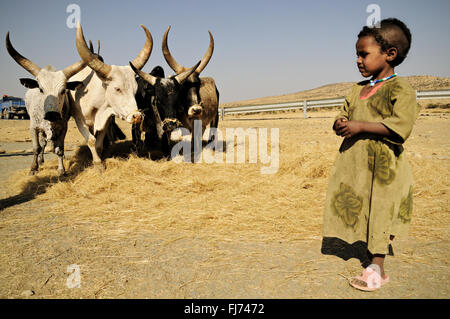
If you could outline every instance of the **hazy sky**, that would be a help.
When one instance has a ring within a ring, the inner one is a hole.
[[[161,42],[164,31],[170,25],[169,48],[179,63],[190,67],[200,60],[209,45],[208,29],[212,32],[215,40],[215,49],[212,59],[201,75],[215,77],[222,103],[260,97],[291,93],[337,82],[358,81],[362,79],[356,67],[355,42],[358,33],[365,24],[368,16],[365,8],[373,2],[381,8],[381,18],[396,17],[404,21],[412,32],[412,47],[408,58],[395,70],[401,75],[419,75],[450,76],[450,18],[450,0],[347,1],[255,0],[195,0],[97,1],[71,0],[7,1],[1,0],[0,5],[0,32],[3,39],[10,30],[11,41],[19,52],[42,67],[51,64],[60,69],[79,60],[75,44],[75,28],[69,28],[66,23],[70,13],[65,12],[69,4],[77,4],[81,10],[81,22],[87,39],[101,40],[101,53],[108,64],[127,65],[143,47],[145,36],[140,24],[147,25],[155,42],[152,54],[143,70],[148,72],[156,65],[163,66],[167,75],[173,73],[167,65],[161,53]],[[19,83],[19,77],[32,77],[9,56],[2,41],[0,48],[0,93],[23,97],[26,90]]]

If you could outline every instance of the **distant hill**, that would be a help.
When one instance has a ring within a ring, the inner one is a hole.
[[[306,99],[320,99],[327,98],[344,97],[349,94],[349,92],[354,82],[343,82],[339,83],[329,84],[317,88],[284,95],[264,97],[260,98],[220,104],[220,107],[229,107],[247,105],[255,105],[266,104],[283,103],[299,101]],[[422,76],[409,76],[405,77],[415,90],[439,90],[450,89],[450,78],[446,77],[440,77],[424,75]]]

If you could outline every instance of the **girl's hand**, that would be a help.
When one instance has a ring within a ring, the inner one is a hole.
[[[341,128],[342,128],[345,122],[347,122],[347,119],[345,118],[340,118],[336,120],[333,128],[335,130],[337,135],[340,135],[336,132]]]
[[[356,135],[361,132],[362,132],[362,123],[358,121],[346,121],[341,123],[341,124],[339,128],[336,122],[337,129],[336,134],[345,138],[350,138]]]

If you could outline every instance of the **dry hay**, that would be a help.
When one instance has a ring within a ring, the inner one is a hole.
[[[133,153],[128,159],[109,158],[105,162],[105,168],[91,167],[82,170],[83,157],[66,161],[68,176],[59,182],[55,171],[56,161],[46,164],[36,177],[28,177],[26,171],[16,174],[13,178],[18,189],[23,193],[38,192],[43,194],[39,196],[40,200],[52,202],[50,210],[62,212],[66,217],[77,221],[88,220],[92,222],[101,222],[107,220],[113,228],[108,231],[129,233],[150,230],[155,232],[166,231],[181,233],[199,233],[205,235],[231,238],[237,236],[263,236],[269,239],[298,239],[301,233],[303,239],[318,236],[320,232],[320,202],[324,199],[317,196],[317,192],[323,194],[330,161],[321,163],[321,154],[320,149],[308,149],[291,159],[281,159],[284,163],[276,175],[261,175],[258,164],[237,164],[175,163],[171,161],[153,161],[136,157]],[[85,152],[87,148],[82,147],[75,156]]]

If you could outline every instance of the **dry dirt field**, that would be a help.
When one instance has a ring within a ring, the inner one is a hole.
[[[264,175],[260,173],[261,163],[181,163],[144,159],[126,153],[129,143],[123,142],[118,145],[124,156],[106,159],[104,168],[89,166],[85,148],[76,148],[83,141],[72,120],[66,142],[71,150],[65,162],[68,175],[60,180],[56,177],[56,155],[48,154],[46,163],[37,176],[28,177],[28,168],[31,162],[28,121],[0,120],[0,148],[6,152],[0,155],[0,184],[1,188],[0,219],[0,298],[450,298],[449,227],[450,190],[448,176],[450,165],[450,112],[446,109],[423,110],[405,147],[415,177],[414,210],[409,236],[394,240],[395,257],[386,258],[386,270],[392,281],[377,292],[370,293],[360,292],[349,286],[347,278],[359,274],[362,269],[357,259],[345,261],[333,256],[325,256],[320,253],[322,214],[329,173],[341,141],[331,130],[331,121],[336,111],[311,112],[306,120],[301,112],[226,117],[218,127],[224,131],[228,127],[279,128],[279,170],[274,174]],[[66,281],[71,277],[67,267],[74,264],[80,268],[80,288],[69,288]],[[118,120],[125,133],[130,136],[129,126]]]

